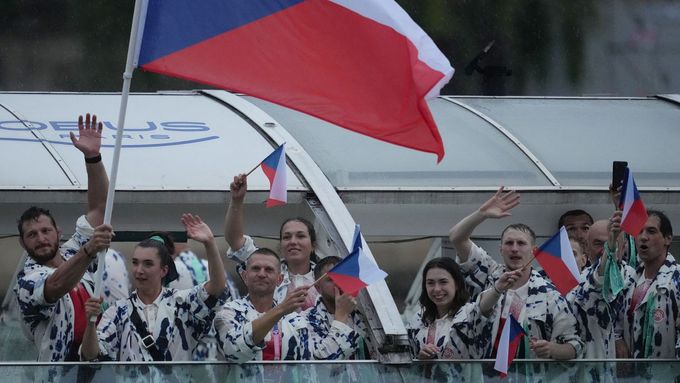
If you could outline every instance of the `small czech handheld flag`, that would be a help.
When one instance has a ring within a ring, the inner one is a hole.
[[[625,171],[625,175],[621,194],[620,207],[623,211],[622,214],[621,229],[630,235],[637,236],[644,226],[648,219],[648,214],[637,189],[632,172],[628,166]]]
[[[541,265],[560,293],[565,296],[582,280],[565,227],[563,225],[559,231],[539,248],[535,252],[536,259]]]
[[[363,251],[359,226],[360,225],[356,225],[354,234],[353,249],[351,253],[340,262],[330,269],[327,274],[340,289],[345,293],[356,296],[361,289],[373,283],[383,279],[388,275],[380,269],[376,263],[365,255]]]
[[[283,143],[259,164],[270,182],[270,193],[265,206],[270,207],[285,204],[287,200],[286,160],[284,145]]]
[[[522,327],[514,317],[510,313],[508,316],[503,327],[497,353],[494,369],[500,372],[501,377],[504,378],[507,374],[510,365],[515,357],[518,347],[523,336],[526,336],[526,333]]]

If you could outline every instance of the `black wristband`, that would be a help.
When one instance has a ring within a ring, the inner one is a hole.
[[[100,162],[102,159],[101,154],[97,154],[96,156],[88,158],[86,156],[85,161],[87,163],[92,164]]]

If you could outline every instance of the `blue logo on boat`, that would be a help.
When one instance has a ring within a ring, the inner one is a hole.
[[[147,121],[143,126],[129,126],[124,129],[123,142],[122,147],[129,148],[140,148],[185,145],[214,140],[220,137],[212,134],[211,129],[205,122],[195,121],[165,121],[161,122]],[[9,141],[32,142],[47,142],[54,145],[72,145],[70,138],[70,132],[78,132],[77,121],[22,121],[12,120],[10,121],[0,121],[0,140]],[[114,147],[116,138],[116,125],[109,121],[103,121],[102,142],[102,147]],[[33,130],[38,134],[31,137],[12,137],[6,132],[28,132]]]

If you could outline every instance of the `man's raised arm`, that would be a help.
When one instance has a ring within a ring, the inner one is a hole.
[[[471,214],[464,218],[451,228],[449,234],[449,238],[457,252],[458,258],[461,263],[465,263],[468,259],[473,244],[470,238],[475,228],[488,218],[493,218],[497,219],[506,217],[511,215],[509,211],[520,203],[520,195],[516,193],[512,190],[504,193],[504,188],[502,185],[495,194],[475,211]]]
[[[247,177],[244,173],[237,176],[235,176],[233,181],[230,185],[230,191],[231,201],[225,217],[225,239],[229,245],[233,252],[242,248],[245,242],[243,224],[243,206],[247,188]]]
[[[70,137],[73,145],[83,153],[85,159],[88,178],[88,209],[86,215],[88,221],[93,228],[103,224],[106,201],[109,184],[107,173],[102,161],[100,152],[103,126],[101,122],[97,122],[96,114],[91,117],[88,112],[83,120],[83,115],[79,116],[78,123],[79,136],[77,138],[74,133],[70,131]]]

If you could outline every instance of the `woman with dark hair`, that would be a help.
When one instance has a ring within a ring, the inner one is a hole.
[[[315,252],[316,244],[316,233],[313,225],[307,220],[301,217],[286,219],[281,226],[280,233],[279,251],[282,258],[281,269],[283,280],[276,289],[274,299],[278,302],[282,302],[288,291],[298,287],[312,285],[315,280],[313,270],[318,257]],[[225,219],[225,237],[230,247],[227,255],[242,265],[250,255],[257,249],[251,237],[244,234],[243,215],[244,201],[247,190],[247,179],[245,174],[236,175],[230,186],[231,201]],[[308,291],[307,297],[302,307],[303,310],[313,306],[319,294],[315,288],[311,287]]]
[[[205,283],[186,290],[177,290],[166,286],[178,276],[174,262],[162,237],[156,235],[142,241],[136,246],[132,258],[132,272],[135,288],[129,299],[119,300],[105,311],[98,325],[88,321],[81,350],[82,357],[86,360],[101,358],[123,361],[151,361],[192,360],[192,355],[198,343],[208,332],[216,312],[228,299],[222,262],[214,237],[209,227],[197,216],[185,213],[181,219],[189,237],[200,242],[205,246],[210,269],[210,279]],[[97,316],[101,311],[101,298],[90,298],[85,306],[88,317]]]
[[[443,257],[430,260],[423,269],[420,302],[423,309],[414,319],[409,327],[409,336],[417,359],[460,359],[481,358],[491,343],[491,336],[481,336],[490,333],[493,318],[489,317],[502,291],[508,288],[518,277],[518,272],[507,272],[500,277],[492,289],[483,292],[477,302],[468,302],[469,295],[466,289],[464,278],[457,264],[452,258]]]

